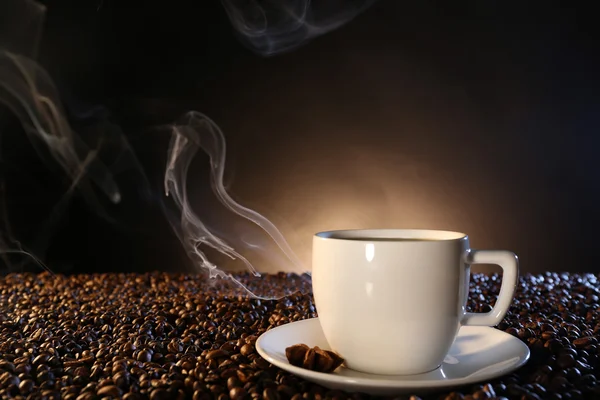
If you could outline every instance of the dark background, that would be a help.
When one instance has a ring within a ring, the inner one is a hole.
[[[600,190],[598,156],[600,117],[598,35],[593,11],[582,2],[454,1],[379,1],[352,22],[289,53],[264,58],[246,49],[236,38],[219,1],[184,1],[156,2],[47,0],[47,17],[37,59],[54,79],[68,108],[78,109],[103,104],[126,134],[139,157],[155,197],[143,207],[127,201],[113,211],[127,223],[111,225],[92,215],[76,197],[48,242],[45,258],[55,272],[178,270],[186,263],[185,255],[157,206],[169,137],[153,127],[171,122],[190,108],[207,114],[224,130],[228,146],[228,170],[232,193],[244,204],[266,215],[279,226],[298,254],[309,265],[311,234],[327,229],[381,227],[449,229],[469,233],[473,247],[511,249],[520,256],[522,272],[559,271],[600,271],[597,253]],[[45,170],[29,147],[21,144],[17,159],[47,184],[38,192],[21,179],[7,178],[7,192],[12,205],[9,212],[25,244],[39,234],[36,223],[65,189],[59,179]],[[191,180],[191,189],[208,184],[201,169]],[[8,121],[3,129],[18,131],[17,123]],[[211,212],[199,202],[200,212]]]

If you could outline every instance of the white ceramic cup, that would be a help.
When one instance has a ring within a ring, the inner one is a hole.
[[[367,373],[389,375],[411,375],[435,370],[442,363],[462,325],[495,326],[503,319],[513,299],[518,277],[518,258],[513,252],[498,250],[471,250],[468,235],[457,232],[433,230],[343,230],[317,233],[313,238],[312,283],[316,309],[325,336],[331,348],[343,357],[348,368]],[[503,270],[501,289],[494,307],[489,313],[466,313],[470,275],[470,264],[498,264]]]

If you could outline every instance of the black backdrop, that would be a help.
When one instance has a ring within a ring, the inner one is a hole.
[[[317,230],[352,227],[418,227],[462,230],[470,234],[474,248],[508,248],[520,255],[522,272],[537,272],[547,270],[600,271],[596,256],[599,207],[598,131],[600,124],[598,37],[591,8],[571,2],[457,1],[379,2],[350,23],[290,53],[265,58],[248,51],[235,37],[219,1],[161,1],[153,2],[48,0],[46,21],[38,61],[50,72],[69,107],[105,106],[130,139],[159,198],[168,137],[151,129],[158,124],[168,123],[190,108],[206,113],[221,126],[228,141],[232,191],[240,201],[260,211],[277,223],[303,260],[309,261],[310,235]],[[124,202],[119,215],[133,215],[135,230],[125,230],[98,220],[75,198],[50,239],[46,260],[56,272],[178,270],[185,264],[185,254],[158,210]],[[40,193],[22,180],[7,178],[11,218],[25,245],[37,235],[36,223],[66,188],[37,161],[34,153],[14,135],[11,153],[38,178],[49,182]],[[16,121],[5,118],[4,131],[18,132]],[[207,181],[193,178],[198,186]]]

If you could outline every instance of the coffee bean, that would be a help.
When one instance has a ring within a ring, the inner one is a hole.
[[[573,356],[575,358],[578,354],[576,349],[570,347],[566,347],[562,349],[559,355],[564,354],[569,354]]]
[[[563,345],[559,340],[555,339],[549,339],[544,345],[544,347],[548,348],[551,352],[555,354],[557,353],[563,349]]]
[[[551,331],[546,331],[541,333],[541,337],[542,339],[547,341],[548,340],[555,338],[556,336],[555,332]]]
[[[572,354],[567,353],[563,353],[558,357],[556,362],[558,366],[559,367],[563,369],[569,368],[575,365],[575,359]]]
[[[264,400],[280,400],[280,396],[276,389],[270,388],[265,388],[262,395]]]
[[[115,386],[122,388],[126,388],[129,384],[129,373],[126,371],[120,371],[113,375],[112,379]]]
[[[229,391],[229,395],[232,400],[238,400],[244,398],[247,394],[246,390],[244,388],[240,387],[234,387]]]
[[[20,382],[19,386],[19,390],[20,390],[22,394],[26,394],[30,393],[34,390],[35,386],[35,382],[33,380],[29,379],[25,379]]]
[[[237,376],[241,383],[246,383],[250,379],[250,375],[240,369],[236,370]]]
[[[50,355],[46,353],[43,353],[34,358],[32,364],[35,366],[43,365],[43,364],[47,363],[50,358]]]
[[[111,385],[109,386],[105,386],[99,389],[98,388],[97,395],[100,396],[105,396],[118,397],[122,395],[122,391],[117,386]]]
[[[196,390],[193,394],[192,400],[208,400],[212,399],[212,396],[208,393],[201,390]]]
[[[228,354],[226,351],[219,349],[215,349],[217,350],[213,350],[207,353],[206,358],[208,360],[216,359],[218,358],[222,358],[228,356]]]
[[[237,370],[234,366],[233,368],[228,368],[222,371],[220,375],[221,378],[226,379],[237,376]]]
[[[150,351],[146,350],[143,350],[139,352],[137,356],[137,360],[141,362],[146,362],[144,363],[150,362],[152,358],[152,354]]]
[[[575,340],[573,341],[573,345],[578,348],[585,348],[585,347],[594,343],[595,339],[595,338],[590,336],[586,336]]]
[[[13,373],[15,372],[15,366],[13,363],[9,362],[6,360],[0,360],[0,371],[2,370],[7,371]]]
[[[14,375],[9,372],[6,372],[0,375],[0,385],[7,387],[11,385],[19,386],[20,382],[20,378]]]
[[[249,344],[246,344],[241,347],[240,352],[243,356],[247,356],[253,353],[254,351],[254,346],[253,346]]]
[[[232,389],[236,387],[241,387],[243,386],[239,379],[236,379],[238,378],[231,376],[233,377],[228,378],[227,381],[227,385],[228,389]]]
[[[262,358],[257,358],[253,361],[253,365],[257,368],[262,369],[264,370],[269,368],[271,364],[269,362]]]
[[[168,390],[164,388],[154,388],[150,393],[150,400],[168,400],[172,398]]]
[[[282,396],[285,398],[291,398],[296,392],[296,390],[292,387],[284,384],[280,384],[282,385],[277,386],[277,392]]]

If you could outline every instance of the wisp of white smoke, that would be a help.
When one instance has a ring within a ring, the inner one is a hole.
[[[229,194],[225,188],[223,179],[226,161],[226,147],[224,135],[218,126],[204,114],[197,112],[189,112],[172,126],[172,134],[165,175],[165,193],[172,197],[180,212],[180,219],[173,226],[188,253],[199,268],[208,270],[210,278],[219,277],[233,280],[242,285],[231,274],[223,271],[210,261],[199,246],[207,246],[232,259],[239,259],[254,276],[259,278],[260,274],[250,261],[231,246],[222,238],[217,236],[212,229],[198,217],[189,201],[187,189],[187,179],[190,165],[198,150],[202,150],[209,156],[210,172],[210,183],[214,194],[220,203],[233,213],[253,223],[264,231],[287,257],[292,267],[286,265],[284,269],[302,273],[306,272],[298,258],[276,226],[264,216],[237,203]]]
[[[270,56],[291,51],[322,35],[339,28],[352,20],[372,5],[377,0],[331,0],[314,2],[310,0],[221,0],[233,27],[240,41],[253,51],[263,56]]]

